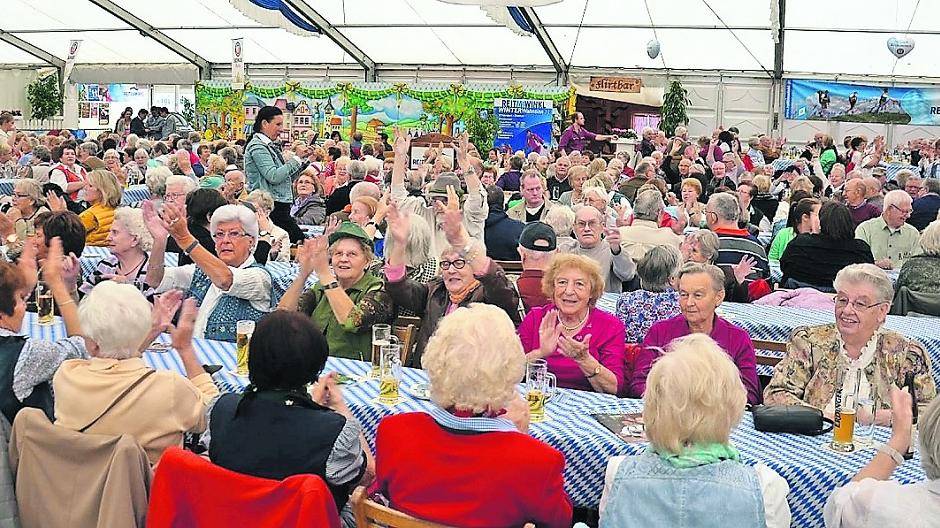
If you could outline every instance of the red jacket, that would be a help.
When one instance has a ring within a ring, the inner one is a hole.
[[[159,462],[152,486],[146,528],[169,528],[249,526],[254,528],[309,527],[341,528],[333,497],[322,478],[312,475],[297,475],[278,481],[240,474],[220,467],[199,456],[176,447],[171,447],[165,451]]]
[[[564,457],[560,452],[540,441],[519,432],[453,432],[442,427],[429,415],[424,413],[407,413],[384,418],[379,424],[376,439],[376,489],[390,501],[393,508],[425,520],[463,528],[483,528],[518,527],[531,521],[540,528],[571,527],[572,506],[563,488]]]

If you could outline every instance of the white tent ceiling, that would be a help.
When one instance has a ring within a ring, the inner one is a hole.
[[[247,64],[358,64],[364,57],[378,65],[515,66],[552,66],[551,47],[565,67],[691,70],[723,70],[756,72],[762,75],[774,69],[775,50],[773,21],[777,0],[570,0],[534,9],[548,44],[533,36],[521,36],[493,21],[477,7],[448,4],[433,0],[291,0],[312,9],[358,50],[340,46],[330,35],[301,37],[278,27],[263,26],[239,12],[228,0],[4,0],[0,28],[0,64],[40,64],[44,61],[19,48],[33,47],[64,60],[70,39],[83,39],[77,64],[188,64],[194,56],[210,63],[229,63],[231,38],[244,37]],[[783,67],[784,72],[915,77],[940,77],[940,63],[932,59],[940,50],[940,37],[934,21],[940,20],[940,2],[919,2],[915,0],[876,1],[838,0],[785,0],[785,21]],[[914,52],[898,61],[886,50],[886,38],[909,32],[916,42]],[[102,7],[114,3],[167,37],[163,44]],[[661,44],[661,57],[649,59],[645,44],[656,35]]]

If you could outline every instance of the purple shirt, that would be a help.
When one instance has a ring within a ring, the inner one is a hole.
[[[511,191],[515,192],[520,190],[520,186],[521,172],[512,170],[510,170],[502,174],[497,181],[495,185],[505,191]]]
[[[582,127],[577,131],[574,130],[574,125],[570,125],[563,133],[559,141],[559,148],[567,154],[574,150],[582,151],[595,139],[596,134],[589,131]]]
[[[721,348],[727,352],[739,370],[741,379],[747,391],[749,404],[760,404],[762,400],[756,369],[756,360],[754,348],[748,333],[744,330],[715,315],[712,331],[709,335]],[[645,391],[647,377],[655,360],[659,357],[670,342],[677,338],[691,334],[684,315],[676,316],[654,324],[647,333],[637,357],[631,387],[633,395],[642,395]]]
[[[619,394],[625,385],[624,375],[625,361],[625,330],[623,324],[616,316],[594,307],[589,310],[588,320],[581,330],[574,336],[574,340],[581,341],[590,333],[589,353],[616,376]],[[567,357],[557,350],[546,358],[549,371],[556,375],[558,386],[589,391],[595,391],[574,360]],[[539,327],[543,317],[554,307],[553,303],[539,307],[534,307],[525,317],[519,327],[518,332],[526,354],[540,347]]]
[[[867,202],[863,202],[860,206],[856,207],[848,206],[851,216],[856,227],[863,222],[881,215],[881,210],[874,204]]]

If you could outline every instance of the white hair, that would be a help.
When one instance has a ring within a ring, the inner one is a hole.
[[[247,201],[253,204],[257,208],[262,210],[269,215],[273,210],[275,202],[272,195],[267,191],[260,189],[256,189],[250,192],[247,197]]]
[[[124,207],[119,207],[115,212],[113,221],[121,224],[127,230],[129,234],[137,239],[139,249],[145,252],[149,252],[152,248],[153,242],[153,238],[144,221],[142,210],[138,208]]]
[[[562,205],[556,205],[548,210],[543,221],[551,227],[557,236],[569,236],[571,235],[575,219],[575,213],[570,207]]]
[[[403,213],[408,215],[410,219],[410,226],[405,251],[405,266],[417,267],[422,265],[432,258],[431,244],[432,236],[432,231],[429,224],[424,218],[417,214]],[[386,237],[384,244],[384,251],[386,256],[391,254],[392,249],[396,243],[393,237]]]
[[[636,197],[634,205],[634,213],[636,218],[641,220],[658,221],[661,214],[665,206],[662,198],[662,194],[657,190],[650,189],[642,192]]]
[[[256,214],[248,208],[242,205],[234,204],[228,204],[220,207],[213,212],[210,219],[210,232],[215,233],[218,224],[225,222],[238,221],[247,234],[252,238],[253,242],[257,242],[259,230],[258,220]]]
[[[935,220],[928,225],[921,234],[920,241],[922,250],[925,255],[940,255],[940,220]]]
[[[161,166],[151,167],[146,170],[145,182],[152,195],[160,197],[165,196],[166,188],[166,182],[173,174],[167,167],[160,165]]]
[[[178,184],[183,186],[184,192],[185,194],[189,194],[196,189],[196,182],[191,178],[187,176],[171,174],[166,180],[165,186],[167,187]]]
[[[355,184],[350,190],[350,203],[360,197],[367,196],[380,200],[382,195],[380,188],[376,184],[371,182],[362,181]]]
[[[112,281],[103,281],[96,285],[81,302],[78,309],[80,323],[85,337],[94,341],[100,347],[97,356],[116,359],[124,359],[139,356],[139,347],[150,330],[151,322],[151,305],[135,286],[128,284],[122,284]]]
[[[844,285],[849,284],[867,284],[873,287],[877,296],[876,301],[891,303],[894,297],[894,291],[893,284],[885,271],[873,264],[865,263],[848,265],[838,272],[833,282],[833,286],[837,291],[842,290]]]
[[[904,204],[912,204],[912,197],[904,190],[896,189],[898,190],[892,190],[885,194],[883,201],[884,209],[887,209],[891,206],[899,207]]]

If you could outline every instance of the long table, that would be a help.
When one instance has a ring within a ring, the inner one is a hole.
[[[610,432],[590,415],[597,413],[638,412],[642,410],[642,400],[619,399],[614,396],[574,390],[561,389],[546,405],[547,421],[531,424],[529,433],[565,454],[565,489],[576,506],[597,508],[602,490],[606,464],[611,456],[637,454],[647,447],[645,443],[626,443]],[[822,509],[831,491],[844,484],[873,457],[873,450],[867,450],[845,455],[826,450],[823,446],[831,440],[831,434],[814,437],[784,434],[768,434],[755,431],[750,413],[745,413],[743,420],[732,434],[732,442],[740,451],[747,464],[764,463],[781,475],[791,485],[788,499],[795,527],[823,527]],[[377,403],[378,388],[375,380],[366,380],[342,387],[346,401],[362,427],[369,442],[374,446],[376,428],[381,419],[392,414],[430,409],[431,403],[414,398],[403,389],[401,402],[391,407]],[[223,369],[215,375],[216,382],[224,391],[242,391],[248,379],[232,374],[236,364],[234,343],[195,339],[196,354],[202,363],[223,365]],[[60,321],[48,326],[37,326],[35,314],[27,314],[23,332],[34,338],[54,339],[65,335]],[[371,370],[371,364],[350,360],[329,358],[326,369],[354,376],[363,376]],[[145,361],[155,368],[184,373],[178,354],[170,352],[144,354]],[[914,460],[906,463],[896,470],[894,477],[903,484],[924,481],[926,477],[920,466],[919,455]],[[406,387],[428,381],[422,370],[404,368],[402,384]],[[876,440],[886,441],[890,432],[885,428],[876,428]],[[169,342],[168,336],[161,336],[163,342]]]
[[[128,206],[150,198],[151,194],[149,188],[145,185],[131,185],[124,189],[122,197],[122,205]],[[15,179],[0,179],[0,195],[12,195],[14,187]]]
[[[885,169],[887,180],[894,180],[898,172],[905,169],[913,171],[915,174],[919,174],[919,168],[915,166],[902,163],[892,162],[882,163],[878,166]],[[794,159],[778,158],[771,163],[775,170],[781,170],[791,166],[797,161]]]
[[[783,275],[782,269],[779,261],[769,261],[770,275],[771,281],[775,283],[779,283],[782,281]],[[896,283],[899,277],[900,269],[892,269],[890,270],[884,270],[889,279],[894,283]]]

